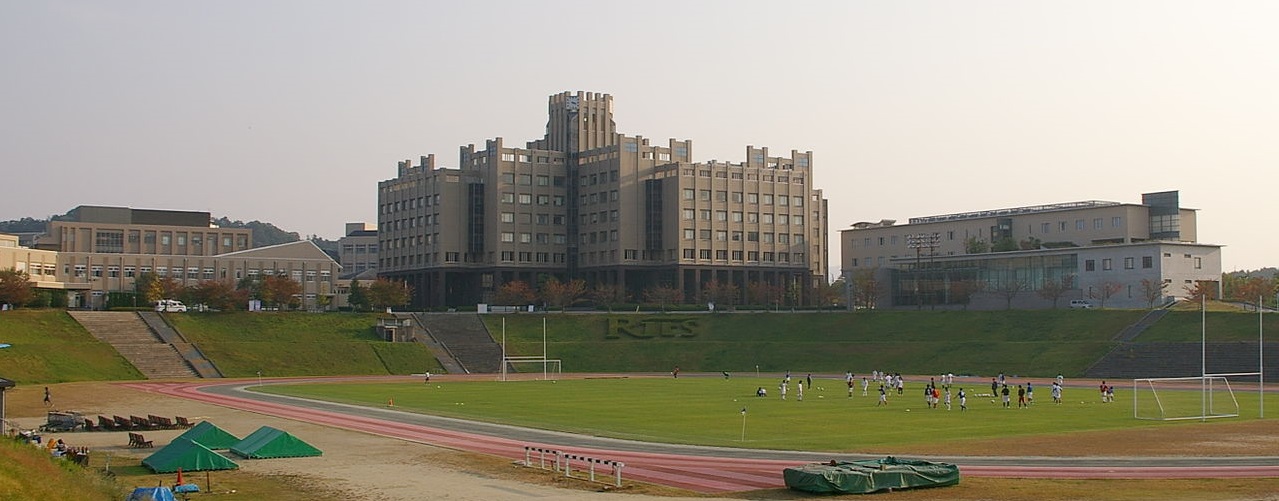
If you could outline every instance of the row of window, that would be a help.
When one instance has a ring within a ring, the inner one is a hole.
[[[383,215],[406,210],[412,210],[441,204],[441,194],[434,194],[421,197],[411,198],[405,200],[385,203],[379,207],[379,214]]]
[[[505,223],[533,224],[544,225],[550,224],[559,225],[564,225],[566,220],[566,216],[561,214],[529,213],[502,212],[499,216],[500,222]],[[614,210],[614,214],[618,211]]]
[[[506,204],[516,203],[517,199],[519,204],[524,205],[533,205],[534,195],[527,193],[521,193],[517,194],[509,192],[504,192],[500,194],[500,202]],[[564,206],[567,198],[563,195],[552,195],[540,194],[536,195],[537,205],[543,205]]]
[[[565,176],[553,176],[541,174],[537,175],[527,174],[518,174],[511,172],[505,172],[500,175],[501,182],[508,185],[513,185],[530,186],[534,185],[539,186],[552,186],[561,187],[565,186]]]
[[[528,244],[536,242],[538,244],[566,244],[566,234],[531,233],[522,232],[518,234],[518,242],[524,244]],[[517,234],[514,232],[500,232],[500,241],[506,243],[515,243]]]
[[[78,278],[90,277],[99,278],[105,277],[110,278],[135,278],[139,274],[146,274],[154,272],[151,266],[122,266],[110,265],[106,266],[98,265],[64,265],[64,272]],[[199,279],[210,280],[215,278],[215,269],[210,267],[179,267],[155,266],[154,273],[157,277],[164,278],[187,279]],[[323,281],[328,281],[331,276],[330,270],[308,270],[304,272],[300,270],[292,270],[291,275],[294,280],[301,282],[304,276],[307,282],[313,282],[318,275]],[[289,270],[266,270],[250,269],[246,270],[236,269],[235,279],[243,278],[246,271],[248,277],[255,278],[261,275],[269,276],[273,275],[284,276],[290,276]],[[222,268],[219,278],[227,278],[227,268]],[[45,274],[52,275],[51,270],[46,267]]]
[[[378,244],[344,244],[342,248],[342,254],[376,254],[378,250]]]
[[[804,253],[773,252],[769,251],[742,251],[738,250],[730,251],[726,250],[694,249],[685,248],[682,255],[686,259],[694,259],[711,260],[713,251],[715,260],[725,261],[729,260],[736,261],[761,262],[771,262],[790,263],[793,256],[795,263],[804,263]]]
[[[686,208],[682,210],[682,219],[687,220],[699,219],[707,221],[712,220],[712,213],[715,221],[724,221],[754,223],[772,224],[804,226],[804,215],[796,215],[765,213],[733,211],[718,210],[702,209],[698,210]],[[814,218],[819,217],[819,213],[815,213]]]
[[[754,193],[748,193],[736,191],[730,192],[726,190],[715,190],[714,195],[715,201],[726,202],[758,204],[762,201],[762,205],[774,205],[775,199],[777,205],[784,206],[791,205],[802,208],[805,198],[801,195],[794,196]],[[689,200],[711,201],[712,197],[712,190],[685,188],[682,192],[682,199]]]
[[[1105,229],[1105,218],[1093,218],[1091,224],[1092,230],[1100,230]],[[1114,216],[1110,218],[1110,228],[1123,228],[1123,218],[1120,216]],[[1075,230],[1082,231],[1088,229],[1088,220],[1084,219],[1076,219],[1074,223]],[[1048,234],[1052,232],[1053,223],[1047,222],[1043,222],[1039,224],[1039,232],[1042,234]],[[1055,226],[1058,232],[1066,232],[1068,228],[1068,221],[1058,221]],[[1035,229],[1034,225],[1028,225],[1028,234],[1035,234]]]
[[[1202,258],[1185,252],[1182,258],[1189,259],[1193,259],[1193,269],[1202,269]],[[1113,269],[1114,265],[1112,258],[1103,258],[1100,261],[1102,271],[1108,271]],[[1084,263],[1084,271],[1090,272],[1097,271],[1097,260],[1088,259]],[[1123,269],[1135,269],[1135,257],[1125,257],[1122,259]],[[1142,269],[1149,269],[1153,267],[1153,257],[1149,256],[1142,256]],[[1164,258],[1172,258],[1172,253],[1163,253]]]
[[[703,240],[711,240],[713,232],[715,241],[729,241],[731,235],[731,241],[737,242],[742,241],[755,242],[788,244],[793,243],[797,245],[804,244],[804,234],[768,233],[735,231],[715,230],[704,229],[698,230],[686,228],[683,231],[683,239],[688,240],[698,239]]]
[[[761,176],[755,173],[729,172],[722,170],[698,169],[686,168],[681,170],[682,175],[691,177],[694,176],[708,178],[715,177],[713,178],[740,180],[785,183],[804,184],[804,176],[777,175],[767,174]]]

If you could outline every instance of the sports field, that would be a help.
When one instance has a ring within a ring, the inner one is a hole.
[[[1131,380],[1119,384],[1114,403],[1101,403],[1096,387],[1066,387],[1062,404],[1052,404],[1047,380],[1035,381],[1035,403],[1027,409],[1016,409],[1016,385],[1026,381],[1012,381],[1012,408],[1006,410],[998,400],[984,395],[990,392],[989,380],[957,382],[968,394],[968,411],[960,411],[957,397],[952,399],[952,410],[927,408],[922,391],[927,380],[908,381],[902,395],[892,392],[887,406],[877,406],[878,385],[862,396],[860,381],[851,399],[842,378],[816,378],[799,402],[794,378],[785,401],[778,394],[779,377],[683,377],[676,379],[668,377],[619,377],[563,379],[556,381],[449,381],[436,378],[430,383],[348,383],[271,385],[253,390],[370,406],[394,405],[399,410],[584,434],[646,441],[770,449],[874,453],[902,450],[928,450],[931,443],[963,441],[1003,441],[1039,436],[1067,437],[1074,432],[1171,428],[1199,423],[1134,420]],[[1189,390],[1160,390],[1159,397],[1168,407],[1197,408],[1201,393]],[[1254,420],[1258,414],[1258,393],[1235,389],[1243,420]],[[1279,412],[1279,398],[1270,394],[1266,406]],[[768,389],[768,397],[754,396],[759,386]]]

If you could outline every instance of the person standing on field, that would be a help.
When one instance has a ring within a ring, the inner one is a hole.
[[[967,406],[966,405],[966,394],[963,388],[959,388],[958,395],[960,405],[961,409],[961,412],[966,411]]]
[[[1010,403],[1010,389],[1006,384],[1002,386],[1001,392],[1003,407],[1007,409],[1007,408],[1011,408]]]
[[[887,406],[888,405],[887,398],[887,393],[885,389],[884,385],[881,384],[879,390],[880,395],[879,396],[879,400],[876,405],[877,407],[882,405]]]

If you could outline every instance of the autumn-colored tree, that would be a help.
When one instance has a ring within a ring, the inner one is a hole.
[[[731,282],[721,282],[717,280],[711,280],[704,285],[702,290],[703,300],[709,303],[713,303],[717,306],[732,306],[738,304],[738,300],[740,296],[740,290],[738,286]]]
[[[204,280],[191,287],[189,291],[192,302],[196,304],[203,304],[212,309],[226,311],[232,310],[246,303],[248,299],[248,291],[238,290],[225,281],[211,280]]]
[[[406,282],[396,281],[392,281],[385,278],[379,278],[370,284],[367,290],[367,294],[369,302],[374,309],[381,310],[390,307],[407,305],[410,301],[412,296],[412,289]]]
[[[1199,280],[1184,286],[1183,288],[1188,295],[1190,300],[1198,303],[1207,300],[1212,300],[1216,299],[1216,282],[1205,280]]]
[[[295,308],[301,304],[298,297],[302,292],[302,285],[285,275],[269,275],[260,279],[258,294],[264,305],[284,308]]]
[[[1141,279],[1140,286],[1142,297],[1148,301],[1148,309],[1153,309],[1156,302],[1164,297],[1167,288],[1170,284],[1162,280]]]
[[[26,271],[13,268],[0,270],[0,304],[9,304],[15,307],[24,306],[32,302],[36,297],[34,288]]]
[[[1015,277],[1009,276],[997,282],[994,287],[993,291],[1005,300],[1005,309],[1011,310],[1011,303],[1016,296],[1028,288],[1029,284],[1024,280],[1018,279]]]
[[[1260,277],[1246,277],[1239,281],[1234,289],[1234,295],[1230,297],[1246,304],[1253,303],[1268,297],[1274,293],[1275,287],[1275,282],[1271,279]],[[1261,308],[1260,303],[1256,307]]]
[[[844,303],[844,281],[842,277],[837,279],[832,283],[817,287],[814,291],[813,298],[813,304],[823,308],[827,306],[836,307]]]
[[[1044,299],[1052,301],[1053,309],[1057,308],[1059,300],[1071,287],[1064,282],[1060,282],[1050,279],[1045,279],[1039,290],[1036,292],[1038,296]]]
[[[626,294],[624,289],[621,285],[613,284],[599,284],[588,293],[590,298],[597,306],[603,306],[611,313],[615,304],[626,301]]]
[[[580,279],[571,280],[567,282],[562,282],[557,278],[552,276],[548,278],[542,283],[541,291],[541,297],[543,301],[551,307],[561,309],[570,306],[586,294],[586,285],[584,281]]]
[[[144,302],[148,304],[153,304],[160,300],[165,298],[163,289],[158,277],[155,274],[147,272],[148,273],[140,273],[137,277],[134,284],[135,290],[139,298]]]
[[[1088,296],[1092,299],[1098,300],[1100,308],[1104,309],[1107,300],[1123,289],[1123,285],[1117,282],[1107,281],[1094,288],[1090,289]]]
[[[535,300],[537,296],[536,292],[531,288],[527,282],[517,280],[502,284],[495,292],[493,298],[493,302],[498,305],[521,305],[532,304]]]
[[[853,299],[855,308],[870,310],[877,308],[878,304],[886,293],[884,285],[877,278],[877,270],[873,269],[865,269],[854,272],[853,277]]]
[[[757,305],[774,305],[781,302],[784,290],[779,286],[763,282],[751,282],[746,285],[747,303]]]
[[[985,282],[973,279],[954,280],[950,284],[950,301],[961,304],[965,310],[971,302],[973,296],[985,289]]]
[[[178,280],[172,277],[161,277],[156,279],[154,287],[158,287],[160,296],[160,299],[181,299],[185,292],[186,287]]]
[[[657,285],[649,288],[644,291],[644,295],[646,302],[660,305],[663,312],[666,311],[666,305],[682,303],[684,298],[683,291],[677,288],[666,285]]]

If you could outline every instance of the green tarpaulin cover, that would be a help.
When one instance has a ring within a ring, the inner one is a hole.
[[[179,437],[174,439],[171,443],[145,459],[142,463],[156,473],[173,473],[180,469],[185,472],[190,472],[206,470],[216,470],[235,469],[239,467],[236,463],[200,444],[186,438]]]
[[[223,430],[209,421],[201,421],[194,426],[183,433],[179,437],[189,439],[210,449],[217,450],[221,450],[228,449],[240,441],[240,439],[229,433]]]
[[[230,448],[231,452],[243,457],[252,459],[321,456],[322,452],[318,449],[286,432],[271,427],[263,426]]]
[[[845,461],[833,461],[826,463],[816,463],[784,469],[783,473],[784,481],[788,488],[815,493],[870,493],[884,490],[957,485],[960,478],[958,466],[951,464],[888,457],[879,460]]]

